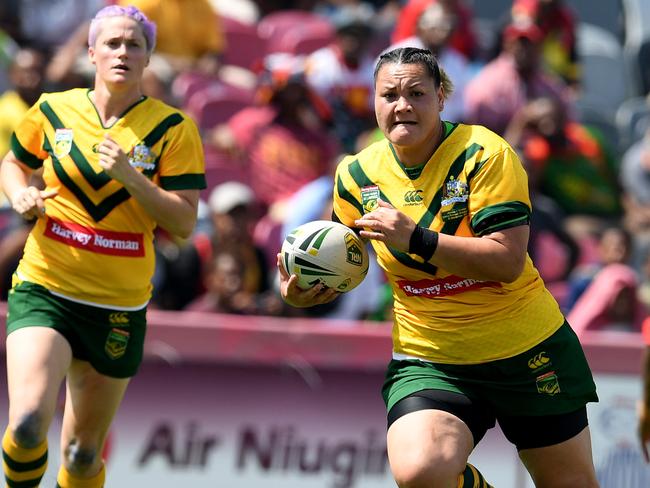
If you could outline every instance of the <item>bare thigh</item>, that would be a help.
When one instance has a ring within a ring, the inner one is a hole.
[[[528,470],[537,488],[599,488],[592,459],[591,442],[589,428],[585,427],[583,431],[569,440],[552,446],[522,450],[519,454],[522,461]]]
[[[129,382],[131,378],[113,378],[99,373],[87,362],[74,359],[68,373],[66,395],[66,399],[61,440],[62,459],[66,465],[72,472],[82,470],[76,474],[93,476],[101,466],[101,452],[112,421],[122,400]],[[75,462],[75,455],[80,455],[90,462]]]
[[[8,390],[9,396],[9,427],[15,432],[17,428],[28,431],[26,436],[42,442],[45,438],[56,409],[58,396],[61,385],[72,360],[72,352],[67,340],[55,329],[44,327],[26,327],[14,331],[8,335],[6,342]]]
[[[473,448],[473,438],[470,430],[459,418],[445,411],[428,409],[413,412],[399,418],[390,426],[387,436],[388,455],[392,472],[398,485],[410,487],[427,487],[456,488],[459,474],[463,472],[468,458]]]

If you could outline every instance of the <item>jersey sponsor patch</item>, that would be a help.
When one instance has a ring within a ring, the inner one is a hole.
[[[454,295],[486,287],[494,287],[501,288],[501,283],[492,281],[483,281],[459,277],[452,275],[439,279],[424,279],[415,281],[405,280],[398,280],[397,283],[400,289],[408,296],[412,296],[424,298],[435,298]]]
[[[144,257],[143,234],[138,233],[118,232],[89,228],[81,225],[48,217],[44,235],[54,240],[74,247],[92,252],[116,256],[131,257]]]
[[[72,129],[64,128],[57,128],[55,132],[53,154],[59,159],[63,158],[69,154],[72,146],[73,134]]]
[[[362,205],[365,213],[369,213],[378,207],[378,201],[380,194],[378,186],[375,185],[371,186],[362,187],[361,190]]]

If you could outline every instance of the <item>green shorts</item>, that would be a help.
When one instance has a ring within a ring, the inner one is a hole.
[[[146,326],[146,307],[136,311],[127,311],[103,308],[79,303],[56,296],[40,285],[24,281],[15,285],[9,293],[7,320],[7,334],[24,327],[47,327],[57,330],[69,342],[74,357],[80,360],[87,361],[100,373],[114,378],[128,378],[136,373],[142,361]]]
[[[382,391],[388,412],[399,401],[421,390],[443,390],[461,394],[489,408],[497,419],[501,416],[543,416],[565,414],[579,409],[588,403],[598,401],[595,384],[578,338],[566,321],[554,334],[531,349],[514,357],[476,365],[449,365],[416,360],[392,360],[389,365]]]

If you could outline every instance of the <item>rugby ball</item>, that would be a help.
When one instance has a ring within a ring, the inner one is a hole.
[[[281,251],[282,263],[287,273],[298,275],[298,286],[303,289],[308,289],[317,284],[321,283],[340,292],[347,292],[353,289],[361,283],[367,274],[369,265],[369,258],[364,242],[355,232],[345,225],[332,221],[318,220],[301,225],[289,233],[284,240]]]

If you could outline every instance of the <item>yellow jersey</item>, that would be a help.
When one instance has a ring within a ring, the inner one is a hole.
[[[97,147],[107,132],[128,155],[130,165],[165,190],[205,189],[203,148],[198,130],[193,121],[174,108],[152,98],[144,97],[132,106],[111,127],[104,127],[86,89],[73,89],[66,92],[43,94],[15,130],[12,139],[12,150],[19,160],[33,169],[42,167],[46,190],[57,190],[58,194],[46,203],[47,214],[37,220],[28,238],[17,272],[18,278],[40,284],[54,293],[79,302],[127,310],[142,308],[150,300],[154,267],[153,233],[157,223],[120,183],[110,178],[99,165]]]
[[[344,158],[337,167],[333,199],[334,218],[353,228],[355,219],[375,208],[378,197],[386,201],[424,227],[446,234],[460,236],[480,236],[503,229],[529,223],[531,209],[526,173],[513,149],[499,136],[483,127],[444,122],[445,137],[429,161],[416,168],[407,168],[399,161],[390,141],[384,140],[374,143],[356,155]],[[555,300],[548,291],[528,256],[522,274],[513,283],[487,282],[454,275],[416,256],[387,247],[384,243],[372,240],[378,261],[392,287],[394,300],[393,358],[416,358],[451,364],[473,364],[510,357],[525,351],[548,337],[562,325],[564,319]]]

